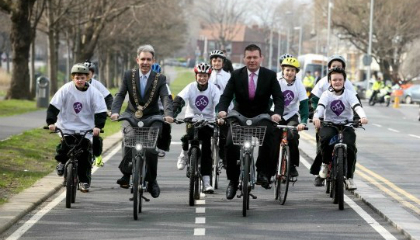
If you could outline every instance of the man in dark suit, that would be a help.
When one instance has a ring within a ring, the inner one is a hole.
[[[284,107],[283,95],[276,77],[276,73],[270,70],[260,66],[263,59],[260,48],[254,44],[245,47],[244,56],[245,67],[233,71],[219,102],[219,117],[225,117],[230,103],[235,96],[235,102],[234,109],[246,117],[251,118],[264,113],[270,113],[270,97],[272,97],[275,107],[271,119],[277,122],[281,121],[281,117],[283,113]],[[274,168],[270,161],[271,157],[273,133],[271,124],[268,124],[263,145],[260,149],[256,165],[258,173],[257,180],[257,184],[261,184],[265,188],[269,188],[270,169]],[[230,181],[226,193],[227,200],[234,197],[238,187],[238,180],[240,173],[240,168],[236,162],[239,158],[239,146],[234,146],[232,140],[230,129],[229,130],[226,146],[227,150],[227,176]]]
[[[129,102],[124,114],[139,119],[146,118],[155,115],[161,115],[158,103],[160,97],[163,102],[165,121],[173,123],[172,102],[166,82],[166,78],[163,74],[157,77],[157,73],[151,70],[152,65],[154,62],[154,48],[150,45],[143,45],[138,48],[136,59],[139,69],[130,70],[125,72],[122,84],[112,104],[111,115],[111,120],[117,120],[119,116],[120,110],[127,93],[129,96]],[[159,196],[160,192],[159,186],[156,180],[157,172],[157,168],[158,152],[153,149],[146,149],[147,173],[146,180],[149,182],[148,189],[154,199]],[[125,155],[119,167],[124,176],[116,182],[123,188],[128,188],[131,172],[130,168],[125,167],[131,160],[131,148],[126,147],[124,151]],[[162,124],[156,122],[151,126],[162,128]],[[123,122],[123,128],[131,128],[128,123]]]

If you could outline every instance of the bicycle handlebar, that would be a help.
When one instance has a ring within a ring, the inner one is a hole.
[[[285,128],[293,130],[297,130],[297,126],[282,125],[276,125],[276,127],[280,129],[281,128]],[[308,130],[308,127],[306,127],[302,130]]]

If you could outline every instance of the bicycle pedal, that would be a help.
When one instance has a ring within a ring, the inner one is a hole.
[[[241,194],[239,194],[238,193],[237,198],[241,198],[243,196],[242,192]]]
[[[141,197],[147,202],[151,201],[149,200],[151,199],[149,199],[144,196]]]
[[[257,196],[254,195],[250,193],[249,194],[252,198],[253,199],[257,199]]]

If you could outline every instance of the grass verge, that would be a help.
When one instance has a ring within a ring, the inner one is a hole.
[[[36,101],[22,100],[15,100],[11,99],[13,100],[4,100],[0,101],[0,117],[9,116],[26,113],[26,112],[35,111],[41,109],[36,107]]]
[[[56,145],[59,143],[59,137],[55,134],[49,134],[47,130],[41,129],[35,129],[24,132],[23,134],[14,136],[7,140],[0,142],[0,205],[4,204],[12,196],[33,185],[36,181],[54,171],[56,164],[54,157]],[[104,138],[118,132],[121,124],[118,122],[112,122],[108,119],[104,129],[105,132],[100,135]]]
[[[177,75],[176,79],[171,83],[170,88],[172,93],[174,97],[187,85],[190,83],[195,81],[195,78],[194,73],[192,69],[186,68],[176,67]]]

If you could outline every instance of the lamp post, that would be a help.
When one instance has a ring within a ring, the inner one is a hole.
[[[269,54],[268,65],[269,69],[272,69],[272,65],[273,49],[273,30],[271,27],[270,31],[269,48]]]
[[[290,51],[290,27],[291,23],[290,25],[290,20],[288,20],[289,22],[287,29],[287,40],[286,53],[289,53]],[[293,14],[292,13],[291,11],[286,11],[286,18],[289,19],[289,16]]]
[[[277,46],[278,44],[277,49],[278,49],[277,54],[277,61],[279,61],[281,54],[281,30],[278,30],[278,42]]]
[[[294,30],[299,30],[299,43],[298,52],[298,56],[302,55],[301,54],[302,44],[302,26],[298,26],[300,27],[294,27]]]
[[[369,83],[371,76],[371,62],[372,44],[373,24],[373,14],[374,4],[374,0],[371,0],[370,13],[369,33],[369,34],[368,53],[367,53],[369,61],[368,61],[369,63],[367,67],[367,74],[366,79],[367,77],[366,84],[366,89],[369,90]]]

